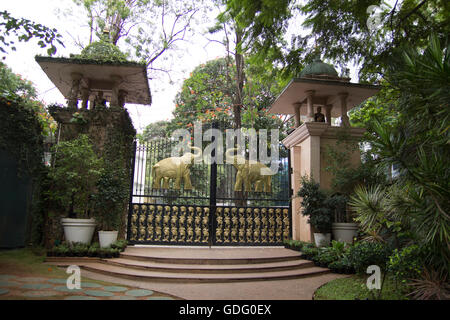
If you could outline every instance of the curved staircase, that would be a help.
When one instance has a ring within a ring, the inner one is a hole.
[[[116,277],[145,281],[178,282],[182,283],[199,282],[226,282],[278,280],[309,277],[328,273],[329,269],[315,267],[313,263],[300,258],[300,253],[284,248],[264,248],[260,247],[244,248],[228,247],[224,248],[160,247],[129,247],[117,258],[110,259],[62,258],[48,258],[46,262],[60,266],[76,264],[83,269]]]

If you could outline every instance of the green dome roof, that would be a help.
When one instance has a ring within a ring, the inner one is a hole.
[[[120,51],[117,46],[109,42],[100,40],[92,43],[83,49],[79,57],[83,59],[90,59],[95,60],[106,61],[104,60],[122,62],[127,61],[126,55]]]
[[[338,77],[338,73],[332,65],[325,63],[318,58],[316,58],[312,63],[308,65],[300,72],[299,77],[323,76],[334,77]]]

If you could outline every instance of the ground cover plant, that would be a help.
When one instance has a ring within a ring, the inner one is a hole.
[[[47,251],[47,257],[88,257],[111,258],[115,258],[120,256],[120,252],[124,251],[127,245],[127,240],[117,240],[108,248],[101,248],[98,242],[93,243],[90,245],[79,243],[75,243],[69,244],[64,242],[58,245]]]

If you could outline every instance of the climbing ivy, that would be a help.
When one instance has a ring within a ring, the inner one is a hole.
[[[32,110],[23,106],[19,101],[9,101],[0,95],[0,126],[2,133],[0,136],[0,149],[5,151],[17,160],[19,172],[20,175],[25,174],[33,177],[39,175],[42,170],[43,164],[43,155],[44,149],[42,131],[43,129],[36,113]]]
[[[17,164],[19,177],[30,177],[32,189],[32,202],[29,207],[28,216],[29,225],[32,228],[27,228],[27,243],[39,243],[42,238],[41,223],[41,200],[42,188],[41,183],[46,171],[43,161],[44,148],[42,131],[43,129],[38,115],[31,109],[24,106],[25,102],[21,102],[19,99],[12,101],[0,96],[0,126],[2,133],[0,136],[0,151],[4,152],[16,160]]]
[[[125,227],[130,189],[131,171],[132,173],[131,162],[134,152],[133,144],[136,133],[128,113],[125,109],[98,107],[92,110],[75,110],[59,105],[51,105],[48,111],[58,119],[64,119],[61,132],[60,144],[71,141],[81,134],[87,134],[92,143],[93,150],[102,162],[101,172],[96,182],[95,192],[92,193],[92,216],[96,219],[98,230],[119,230],[119,236],[123,236]]]
[[[92,43],[83,49],[80,55],[77,56],[78,58],[104,61],[107,60],[121,62],[127,61],[127,56],[123,53],[120,50],[117,46],[107,41],[101,40]]]

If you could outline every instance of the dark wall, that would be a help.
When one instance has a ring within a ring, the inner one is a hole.
[[[17,161],[4,151],[0,150],[0,248],[13,248],[25,246],[26,241],[28,209],[31,204],[32,182],[28,175],[24,174],[19,177]]]

